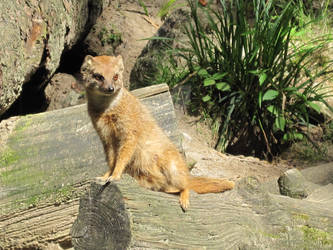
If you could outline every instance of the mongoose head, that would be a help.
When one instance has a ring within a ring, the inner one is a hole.
[[[121,55],[115,56],[98,56],[94,57],[87,54],[81,67],[81,72],[84,83],[86,90],[97,94],[106,96],[110,96],[117,92],[123,87],[123,81],[122,76],[124,68],[123,61]]]

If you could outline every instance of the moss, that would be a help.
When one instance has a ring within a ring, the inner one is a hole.
[[[31,115],[27,115],[27,116],[22,117],[17,124],[14,130],[15,132],[19,132],[23,131],[32,124],[32,117]]]
[[[308,221],[310,217],[308,216],[310,215],[299,213],[294,213],[293,216],[293,218],[297,220]]]
[[[27,163],[22,165],[18,168],[12,168],[7,170],[2,173],[2,182],[7,186],[15,186],[19,183],[23,183],[26,185],[32,186],[37,185],[40,181],[41,180],[45,179],[45,175],[43,172],[33,168],[33,166]]]
[[[113,27],[110,31],[105,28],[104,28],[99,32],[98,37],[100,39],[102,46],[109,45],[111,45],[114,49],[122,43],[122,36],[120,32],[116,31],[115,27],[114,29]]]
[[[13,131],[12,136],[10,136],[9,141],[10,142],[17,142],[23,138],[24,138],[23,133],[27,128],[31,127],[32,123],[32,120],[31,115],[28,115],[23,117],[17,122],[16,126]]]
[[[18,154],[13,150],[9,148],[8,148],[0,152],[0,168],[8,166],[16,162],[20,158]]]
[[[309,244],[309,246],[313,244],[313,243],[317,243],[323,246],[333,246],[333,241],[332,234],[323,230],[312,227],[305,225],[301,227],[304,237],[304,241]],[[309,248],[304,248],[307,249],[311,249]]]
[[[40,199],[39,195],[35,195],[37,196],[32,196],[27,199],[27,200],[23,202],[24,205],[24,202],[27,206],[28,207],[33,207],[37,206],[40,200]]]
[[[32,207],[37,206],[40,202],[47,203],[54,203],[55,205],[59,205],[62,203],[77,197],[79,197],[79,196],[75,190],[71,185],[70,185],[54,190],[48,190],[43,193],[32,196],[28,199],[22,202],[28,207]]]
[[[83,194],[84,190],[78,191],[80,190],[76,190],[73,186],[69,185],[64,187],[56,189],[52,189],[42,190],[44,191],[37,194],[31,195],[30,194],[28,198],[22,199],[18,199],[14,202],[8,207],[2,211],[1,210],[0,215],[5,214],[10,210],[11,212],[25,209],[35,207],[42,204],[50,204],[59,205],[75,198],[78,198]]]
[[[73,187],[70,185],[69,185],[62,188],[61,188],[55,192],[53,199],[55,204],[59,204],[63,202],[65,202],[79,196],[77,194],[75,191],[74,187]]]

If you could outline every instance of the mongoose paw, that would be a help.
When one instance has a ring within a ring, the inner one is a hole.
[[[180,192],[180,194],[179,201],[183,211],[185,212],[188,208],[190,203],[189,202],[189,189],[185,189]]]
[[[180,200],[180,204],[183,211],[186,212],[186,211],[189,207],[189,200],[184,200],[180,199],[179,202]]]
[[[109,176],[107,179],[107,182],[111,182],[118,181],[120,180],[120,176],[111,176],[113,175]]]
[[[106,180],[104,177],[96,177],[95,179],[95,183],[96,183],[103,186],[109,182],[107,178]]]

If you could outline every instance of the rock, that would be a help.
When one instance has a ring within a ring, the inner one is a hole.
[[[307,180],[312,182],[316,184],[322,185],[333,184],[333,162],[328,163],[322,164],[314,167],[309,167],[303,170],[302,169],[302,174]]]
[[[303,199],[301,198],[306,198],[308,195],[308,191],[306,185],[306,180],[299,170],[295,169],[290,169],[285,172],[278,180],[279,188],[282,195],[288,196],[292,198]]]
[[[63,108],[80,104],[84,103],[84,87],[78,83],[75,77],[69,74],[61,73],[56,73],[52,78],[50,82],[47,86],[45,90],[45,94],[47,101],[49,104],[47,111]]]
[[[44,1],[28,0],[19,0],[17,1],[0,1],[0,16],[2,21],[0,23],[0,52],[1,56],[0,61],[0,115],[4,113],[19,96],[25,83],[30,82],[28,86],[36,89],[40,89],[54,73],[59,65],[63,51],[71,48],[83,37],[94,22],[101,11],[111,0],[85,0],[79,1],[57,0]]]

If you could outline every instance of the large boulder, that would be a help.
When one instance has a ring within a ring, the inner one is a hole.
[[[0,1],[0,15],[1,19],[0,24],[0,92],[0,115],[4,113],[17,98],[21,94],[24,83],[28,82],[36,88],[41,88],[50,77],[55,72],[59,65],[63,51],[69,49],[81,39],[83,38],[105,6],[109,4],[110,0],[83,0],[79,1],[57,0],[43,0],[39,1],[33,0],[19,0],[15,1]]]
[[[189,11],[187,7],[183,9],[178,9],[171,14],[165,21],[154,36],[166,38],[161,40],[159,39],[154,39],[150,40],[142,51],[135,64],[131,72],[130,77],[130,88],[134,89],[151,85],[155,80],[157,71],[159,66],[163,67],[166,65],[158,65],[164,61],[167,65],[167,52],[170,48],[183,47],[186,43],[186,39],[183,27],[188,20],[189,16]]]

